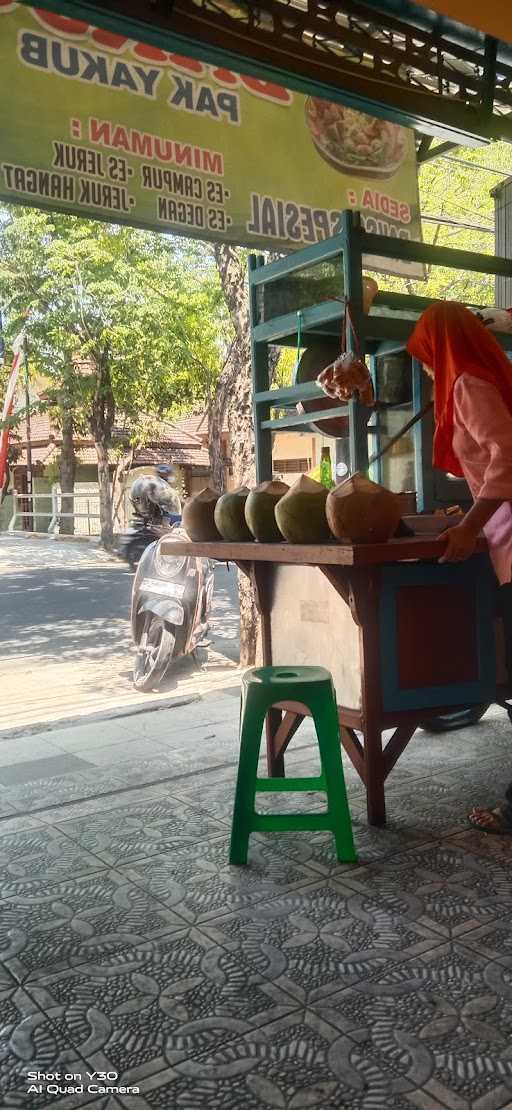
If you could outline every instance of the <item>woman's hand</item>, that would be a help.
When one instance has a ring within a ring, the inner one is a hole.
[[[463,561],[471,556],[475,551],[478,538],[478,532],[469,524],[465,520],[460,523],[446,530],[439,536],[439,540],[446,540],[446,547],[442,556],[438,561],[441,563]]]

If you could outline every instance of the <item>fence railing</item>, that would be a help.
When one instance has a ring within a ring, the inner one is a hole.
[[[13,503],[13,511],[8,527],[9,532],[16,531],[17,522],[26,519],[33,519],[48,518],[49,522],[46,531],[51,534],[58,534],[61,521],[66,518],[87,521],[87,534],[91,536],[91,521],[99,521],[100,517],[99,511],[91,511],[90,504],[91,500],[98,500],[98,495],[79,492],[62,494],[59,485],[54,485],[49,493],[20,493],[16,491],[12,491]],[[63,511],[62,506],[63,499],[67,505],[72,501],[73,507],[72,511]],[[47,506],[50,499],[52,508],[40,507],[37,503],[46,502]],[[80,510],[85,500],[87,507],[85,512]],[[28,502],[30,506],[28,509],[24,507]],[[79,507],[75,508],[77,502]]]

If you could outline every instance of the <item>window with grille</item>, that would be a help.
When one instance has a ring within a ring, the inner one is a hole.
[[[306,458],[300,459],[285,459],[281,460],[277,459],[273,459],[273,468],[274,472],[286,473],[305,472],[311,469],[311,460]]]

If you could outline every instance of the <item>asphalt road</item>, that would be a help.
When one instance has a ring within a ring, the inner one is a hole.
[[[94,546],[62,541],[13,537],[2,534],[0,538],[0,669],[4,675],[4,711],[11,697],[9,727],[21,715],[24,703],[32,697],[43,708],[59,701],[60,693],[72,700],[71,686],[100,701],[102,688],[109,692],[118,687],[125,693],[130,690],[133,649],[129,620],[130,599],[133,576],[129,569]],[[238,621],[237,572],[220,565],[217,570],[210,635],[213,650],[238,663]],[[6,722],[0,711],[0,727]]]
[[[1,536],[0,541],[0,568],[2,572],[2,588],[0,592],[0,656],[19,654],[61,659],[63,654],[80,657],[92,652],[97,659],[110,654],[122,646],[131,651],[132,642],[129,621],[130,602],[133,574],[124,564],[103,557],[103,553],[58,541],[25,540]],[[220,564],[215,571],[215,587],[210,638],[215,649],[234,661],[238,661],[238,609],[236,572]]]

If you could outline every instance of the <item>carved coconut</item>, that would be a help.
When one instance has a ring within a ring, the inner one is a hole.
[[[222,539],[215,524],[214,517],[215,507],[219,498],[219,493],[209,487],[205,487],[185,502],[182,515],[183,525],[190,539],[196,542],[208,542]]]
[[[330,529],[337,539],[357,543],[385,542],[395,534],[401,519],[401,502],[397,495],[361,475],[354,475],[335,487],[327,496],[326,513]]]
[[[313,544],[325,542],[332,538],[329,531],[325,509],[328,491],[323,485],[305,476],[301,476],[292,486],[288,493],[279,500],[275,508],[275,517],[281,534],[288,542],[298,544]]]
[[[275,508],[280,499],[289,492],[289,486],[283,482],[275,480],[261,483],[250,492],[245,504],[245,516],[246,522],[254,538],[260,542],[279,542],[282,538],[275,517]]]
[[[215,507],[214,517],[216,526],[223,539],[228,542],[241,542],[252,541],[253,537],[246,522],[245,515],[245,505],[250,492],[247,486],[227,492],[220,497]]]

